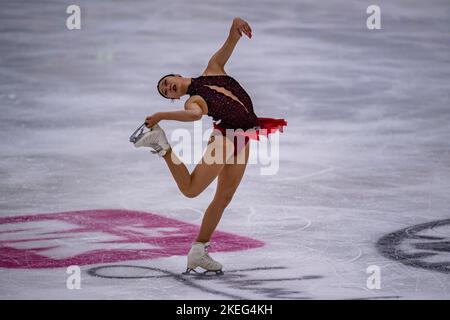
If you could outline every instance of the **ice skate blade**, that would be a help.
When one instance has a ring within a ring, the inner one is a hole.
[[[149,132],[153,131],[156,125],[150,128],[147,129],[150,129],[146,132],[144,132],[144,130],[146,127],[146,123],[143,123],[141,126],[136,129],[130,137],[129,140],[132,144],[133,143],[137,148],[136,143],[141,140],[144,135]]]
[[[202,272],[199,272],[194,269],[188,268],[187,268],[185,272],[182,273],[182,275],[199,276],[207,276],[205,277],[212,276],[219,276],[224,275],[224,272],[221,270],[206,270]]]
[[[142,137],[144,131],[145,125],[145,123],[144,123],[136,129],[131,136],[130,135],[129,141],[134,144]]]

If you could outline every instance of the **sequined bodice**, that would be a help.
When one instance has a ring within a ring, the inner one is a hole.
[[[186,91],[190,96],[199,95],[206,101],[208,108],[208,115],[212,117],[215,121],[220,121],[220,126],[226,129],[241,129],[246,130],[257,125],[257,117],[253,110],[253,105],[250,97],[238,82],[230,76],[226,75],[218,75],[214,76],[202,76],[192,79],[191,83]],[[224,88],[233,94],[239,101],[229,96],[208,86],[214,86]]]

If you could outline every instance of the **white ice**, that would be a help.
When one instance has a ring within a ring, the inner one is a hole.
[[[450,293],[449,225],[418,231],[419,236],[440,235],[445,248],[425,261],[447,264],[447,272],[434,271],[383,256],[376,242],[389,233],[412,226],[450,218],[450,23],[450,4],[447,0],[377,1],[382,13],[382,30],[366,29],[367,2],[330,0],[172,1],[76,1],[82,9],[82,30],[66,30],[66,1],[14,1],[0,3],[0,218],[63,211],[113,208],[151,212],[199,225],[203,212],[213,197],[214,184],[195,200],[182,197],[163,162],[151,153],[133,148],[127,138],[146,116],[157,111],[182,109],[184,99],[173,104],[161,98],[155,89],[156,82],[163,74],[175,72],[192,78],[201,74],[209,58],[224,42],[233,16],[247,19],[253,30],[253,39],[242,38],[225,69],[250,93],[258,116],[287,118],[288,125],[280,138],[280,163],[277,175],[262,176],[258,165],[249,165],[245,176],[218,229],[264,241],[264,248],[214,254],[225,266],[225,278],[182,283],[177,277],[185,267],[186,257],[175,256],[153,260],[139,260],[108,264],[135,266],[105,269],[104,274],[142,276],[133,280],[92,277],[87,270],[98,265],[82,266],[82,289],[66,290],[67,269],[0,269],[0,299],[51,299],[311,299],[391,298],[396,299],[449,299]],[[366,269],[373,264],[381,268],[381,289],[368,289]],[[193,123],[162,122],[167,134],[180,127],[192,130]],[[405,251],[417,247],[414,239],[401,244]],[[202,119],[205,128],[211,126],[211,119]],[[170,274],[138,266],[164,269]],[[80,244],[67,242],[67,249]],[[251,268],[262,268],[251,271],[236,271]]]

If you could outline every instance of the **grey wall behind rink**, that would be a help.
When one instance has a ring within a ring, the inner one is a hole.
[[[367,264],[380,264],[383,268],[383,285],[391,288],[381,294],[408,297],[448,297],[448,274],[406,267],[382,257],[375,247],[376,241],[391,231],[450,217],[450,112],[449,108],[450,52],[450,1],[96,1],[15,1],[1,1],[0,14],[0,216],[105,208],[142,210],[198,224],[215,191],[213,186],[196,199],[185,199],[178,191],[163,162],[147,151],[135,150],[127,139],[147,115],[157,111],[180,109],[184,100],[172,104],[159,96],[155,89],[156,82],[164,73],[177,72],[187,76],[199,76],[208,60],[224,41],[233,17],[240,16],[248,20],[253,29],[253,39],[241,39],[226,69],[250,92],[258,116],[287,118],[289,125],[280,137],[280,169],[276,176],[261,176],[258,165],[250,165],[242,183],[219,226],[221,230],[249,236],[266,242],[267,246],[249,256],[241,252],[220,254],[219,258],[230,268],[284,266],[295,270],[295,276],[320,275],[324,282],[312,281],[306,293],[311,296],[355,297],[365,290]],[[11,291],[14,286],[21,288],[17,270],[3,270],[3,280],[12,279],[2,296],[50,296],[31,289]],[[82,8],[82,30],[69,32],[65,26],[67,5],[77,3]],[[375,2],[382,9],[382,30],[371,31],[366,28],[366,7]],[[155,261],[157,267],[174,270],[183,266],[182,256],[175,259]],[[192,123],[162,122],[168,134],[181,127],[192,130]],[[39,278],[37,272],[19,274],[28,284]],[[120,282],[109,294],[121,294],[125,286]],[[172,291],[160,289],[161,298],[173,297]],[[450,261],[443,251],[438,262]],[[211,126],[210,119],[204,118],[203,126]],[[448,229],[438,231],[448,238]],[[89,297],[88,288],[82,292],[84,298]]]

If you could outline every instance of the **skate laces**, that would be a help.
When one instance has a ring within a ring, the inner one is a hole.
[[[204,252],[207,257],[211,259],[212,259],[209,255],[209,248],[212,246],[208,243],[205,243],[204,248],[205,249]]]
[[[209,250],[210,246],[209,244],[205,244],[204,249],[205,247],[204,254],[203,253],[202,258],[205,262],[206,263],[211,267],[212,267],[219,263],[213,259],[209,254]]]

